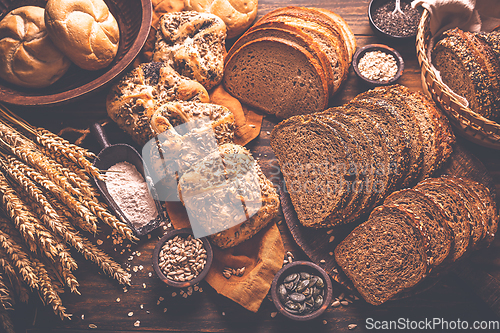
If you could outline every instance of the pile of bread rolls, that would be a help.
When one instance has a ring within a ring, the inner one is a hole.
[[[26,6],[17,8],[8,13],[0,22],[0,77],[9,82],[23,87],[40,88],[51,85],[65,74],[72,62],[79,67],[86,70],[97,70],[107,67],[117,54],[120,34],[118,24],[103,0],[48,0],[45,8],[33,6]]]

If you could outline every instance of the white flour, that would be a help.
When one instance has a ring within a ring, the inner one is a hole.
[[[119,171],[117,172],[106,172],[106,185],[109,193],[125,215],[131,222],[135,228],[142,227],[157,216],[157,212],[155,203],[149,192],[148,187],[142,175],[137,170],[135,166],[127,162],[121,162],[114,165],[107,170],[112,171]]]

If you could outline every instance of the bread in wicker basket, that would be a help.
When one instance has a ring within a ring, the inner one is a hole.
[[[451,123],[457,132],[469,140],[480,145],[496,149],[500,149],[500,124],[491,120],[485,118],[464,105],[454,97],[450,89],[439,80],[432,69],[427,54],[429,44],[431,37],[429,24],[430,18],[430,12],[424,9],[418,28],[416,40],[416,48],[418,60],[421,67],[421,72],[423,89],[428,93],[447,115]]]

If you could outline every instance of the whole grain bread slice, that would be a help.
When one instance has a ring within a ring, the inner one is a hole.
[[[398,207],[378,206],[370,215],[369,219],[354,229],[335,249],[335,260],[350,279],[363,298],[370,304],[379,305],[390,299],[401,292],[418,284],[423,278],[427,270],[427,260],[426,249],[420,231],[415,226],[414,217]]]
[[[435,268],[445,261],[450,253],[454,237],[450,228],[446,221],[445,212],[432,199],[421,192],[410,189],[405,189],[393,193],[384,200],[384,205],[396,205],[400,208],[414,215],[415,219],[421,224],[425,231],[425,234],[429,236],[429,246],[428,263],[429,271]]]
[[[429,178],[417,184],[413,189],[421,192],[428,196],[439,206],[445,211],[446,221],[453,231],[454,239],[454,243],[450,255],[450,262],[455,262],[463,256],[469,247],[471,237],[471,219],[470,215],[461,201],[461,198],[446,184],[440,178]]]
[[[271,133],[270,144],[277,158],[286,186],[286,190],[289,194],[299,220],[306,227],[326,227],[325,220],[332,213],[345,207],[346,201],[349,197],[349,190],[352,186],[352,180],[346,169],[342,167],[346,162],[351,160],[351,152],[343,138],[330,127],[310,116],[294,116],[276,125]]]
[[[322,68],[305,49],[287,40],[270,37],[250,41],[238,49],[228,60],[225,65],[223,81],[226,90],[232,95],[245,103],[281,118],[287,118],[297,114],[306,114],[325,110],[328,103],[329,95],[327,79]]]

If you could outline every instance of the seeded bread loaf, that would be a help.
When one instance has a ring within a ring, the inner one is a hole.
[[[415,227],[416,223],[413,216],[396,207],[380,206],[371,213],[369,219],[354,229],[335,249],[335,259],[345,273],[351,280],[363,298],[370,304],[378,305],[383,303],[399,293],[418,284],[423,278],[427,270],[427,260],[426,249],[420,231]]]
[[[209,95],[205,88],[199,83],[186,77],[181,76],[169,66],[160,62],[143,63],[127,74],[116,84],[112,88],[107,97],[106,104],[107,112],[111,119],[117,123],[120,128],[132,136],[135,142],[143,146],[153,135],[150,124],[150,120],[157,107],[167,102],[179,100],[209,103]]]
[[[228,92],[242,102],[250,105],[282,118],[286,118],[298,114],[307,114],[325,110],[329,99],[327,80],[322,67],[305,49],[289,41],[272,37],[267,37],[250,41],[228,57],[225,67],[223,82]]]
[[[181,11],[183,12],[166,13],[161,17],[152,61],[166,63],[183,76],[196,80],[209,90],[221,82],[223,73],[225,50],[226,27],[222,19],[211,13],[200,13],[193,11]]]

